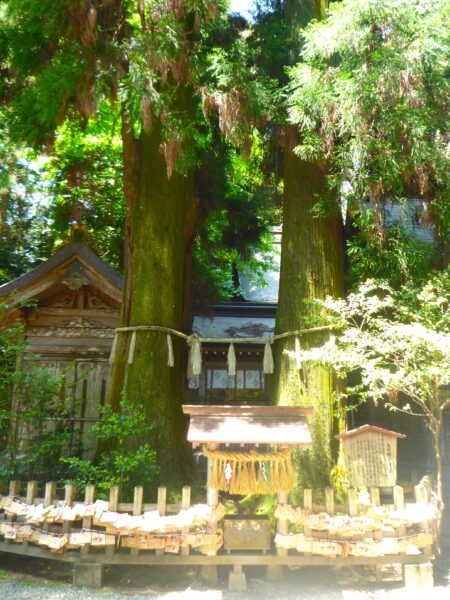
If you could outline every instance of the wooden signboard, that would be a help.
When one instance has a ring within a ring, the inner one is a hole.
[[[397,473],[397,439],[406,437],[402,434],[370,425],[366,425],[347,432],[336,437],[342,439],[346,465],[349,482],[352,487],[390,487],[396,485]]]
[[[260,550],[265,551],[271,549],[271,538],[270,523],[269,519],[263,518],[245,518],[227,517],[224,521],[224,548],[226,551],[237,550]]]

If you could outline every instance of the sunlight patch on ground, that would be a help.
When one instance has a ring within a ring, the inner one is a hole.
[[[190,588],[184,591],[172,592],[159,597],[159,600],[222,600],[223,596],[221,590],[211,590],[201,591]]]

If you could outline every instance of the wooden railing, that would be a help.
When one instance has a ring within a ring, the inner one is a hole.
[[[436,540],[436,527],[438,516],[437,506],[430,504],[430,488],[427,480],[414,487],[413,502],[405,503],[405,492],[402,486],[396,486],[391,489],[370,488],[370,496],[362,499],[358,490],[350,488],[347,494],[347,501],[345,505],[336,503],[333,488],[326,488],[323,493],[324,504],[314,504],[313,489],[304,489],[303,506],[293,507],[288,504],[286,494],[278,493],[278,505],[275,512],[277,522],[275,542],[278,554],[285,557],[289,551],[296,551],[303,554],[317,554],[330,557],[378,557],[394,554],[407,554],[413,552],[430,556],[433,544]],[[298,525],[301,525],[302,531],[298,533]],[[381,504],[382,497],[386,503]]]
[[[61,554],[69,550],[78,550],[84,556],[94,548],[98,551],[103,547],[108,557],[118,548],[131,548],[131,555],[137,555],[141,549],[153,549],[159,556],[166,551],[189,555],[189,548],[194,547],[202,553],[215,553],[222,543],[222,531],[217,529],[217,521],[225,514],[222,507],[199,505],[191,506],[191,487],[183,486],[180,504],[168,504],[166,487],[158,487],[156,503],[144,503],[143,486],[135,486],[133,503],[119,502],[119,486],[112,486],[109,495],[109,501],[95,500],[95,485],[86,486],[82,503],[76,501],[76,487],[71,484],[65,485],[63,498],[57,498],[55,482],[49,482],[45,484],[43,497],[38,497],[38,482],[32,480],[26,484],[25,494],[21,496],[22,484],[18,481],[11,481],[8,495],[0,500],[0,507],[5,511],[5,519],[0,522],[0,533],[8,543],[22,542],[27,546],[31,544],[49,548],[53,554]],[[176,518],[167,516],[179,513]]]
[[[424,482],[414,487],[413,502],[405,502],[405,490],[399,486],[389,489],[370,489],[370,506],[360,502],[357,490],[349,489],[345,504],[337,502],[332,488],[318,492],[305,488],[301,507],[290,506],[285,492],[277,494],[275,553],[247,552],[219,553],[223,538],[220,522],[225,515],[224,507],[218,501],[218,492],[208,489],[208,505],[191,505],[191,487],[183,486],[180,504],[168,504],[166,487],[158,487],[156,502],[145,502],[143,486],[135,487],[133,502],[120,502],[118,485],[111,488],[108,501],[96,500],[95,486],[86,485],[82,501],[77,501],[77,491],[74,485],[68,484],[58,492],[54,482],[45,483],[42,495],[37,481],[24,482],[11,481],[8,496],[0,497],[0,537],[0,551],[69,561],[74,564],[74,583],[80,585],[101,586],[103,564],[156,564],[199,565],[210,583],[217,581],[217,565],[233,566],[229,581],[230,589],[245,590],[245,575],[241,568],[246,565],[266,565],[271,576],[278,576],[284,565],[304,566],[364,564],[373,566],[379,575],[382,563],[398,563],[428,570],[435,534],[434,506],[430,502],[430,487]]]

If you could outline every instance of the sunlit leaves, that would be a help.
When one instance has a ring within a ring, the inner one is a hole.
[[[434,432],[441,421],[443,409],[450,404],[449,388],[450,382],[450,327],[449,316],[450,300],[449,271],[436,275],[419,289],[408,286],[397,293],[385,284],[368,281],[346,299],[327,298],[319,303],[332,326],[336,328],[336,337],[334,341],[292,357],[305,361],[312,361],[333,366],[339,376],[344,379],[351,374],[357,374],[360,382],[355,386],[346,386],[345,395],[378,401],[382,400],[392,408],[424,416],[429,428]],[[408,402],[409,409],[398,403],[400,396]]]
[[[443,0],[363,0],[347,0],[331,4],[328,18],[323,22],[313,22],[304,32],[303,63],[290,69],[290,85],[287,90],[290,121],[298,126],[301,136],[297,152],[303,159],[326,160],[328,165],[328,188],[336,195],[340,195],[345,184],[351,216],[360,209],[362,202],[369,200],[379,212],[382,202],[404,202],[410,198],[422,198],[425,209],[421,217],[426,226],[432,223],[440,240],[445,244],[450,228],[448,193],[450,166],[447,144],[448,117],[450,92],[448,75],[449,57],[448,4]],[[383,237],[382,227],[386,224],[379,214],[375,217],[376,235]]]

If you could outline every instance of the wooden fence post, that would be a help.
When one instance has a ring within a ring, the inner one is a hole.
[[[189,508],[191,503],[191,490],[190,486],[184,486],[182,489],[181,510],[185,510]],[[189,531],[189,526],[182,528],[182,533],[184,534],[183,539],[183,543],[181,547],[180,553],[185,556],[189,554],[189,544],[187,540],[187,535]]]
[[[26,492],[26,496],[25,500],[27,505],[33,505],[38,492],[38,481],[32,480],[34,481],[28,481],[27,486]],[[29,541],[25,540],[23,544],[25,548],[29,546]]]
[[[312,490],[310,489],[304,489],[303,497],[304,501],[304,509],[307,514],[311,514],[313,511],[313,501]]]
[[[142,514],[143,497],[143,493],[144,489],[143,486],[136,486],[134,489],[133,512],[133,516],[138,516]],[[139,556],[139,548],[131,548],[131,556]]]
[[[21,481],[17,480],[11,480],[9,486],[9,496],[19,496],[20,493]]]
[[[356,489],[352,488],[348,488],[348,503],[349,515],[352,516],[357,516],[358,512],[358,497]]]
[[[66,485],[65,486],[65,495],[64,499],[65,505],[70,507],[72,505],[75,500],[76,496],[76,488],[75,484],[68,484]]]
[[[115,485],[110,488],[109,499],[109,510],[113,512],[118,512],[119,496],[119,485]],[[106,547],[105,553],[108,557],[113,555],[115,551],[115,546],[111,545]]]
[[[268,580],[273,581],[279,580],[283,577],[284,571],[283,565],[268,565],[266,569],[266,575]],[[289,521],[285,519],[276,519],[276,533],[282,535],[288,535]],[[281,506],[288,504],[288,494],[285,492],[277,492],[277,504]],[[276,547],[276,552],[278,556],[287,556],[288,550],[284,548],[280,548]]]
[[[334,491],[331,487],[326,487],[325,490],[325,498],[326,512],[330,515],[334,515],[335,513]]]
[[[26,502],[27,504],[32,505],[37,495],[38,489],[38,481],[32,480],[34,481],[30,481],[27,483]]]
[[[414,490],[416,503],[423,504],[427,504],[428,502],[428,496],[427,487],[420,483],[414,487]]]
[[[53,498],[54,500],[56,493],[56,486],[55,482],[47,482],[45,485],[44,502],[44,506],[47,507],[53,504]]]
[[[12,480],[14,481],[10,481],[9,488],[9,496],[13,497],[21,495],[20,494],[21,481],[17,480]],[[11,515],[9,518],[10,521],[13,522],[17,519],[16,515]],[[7,543],[12,545],[13,541],[13,540],[8,538]]]
[[[76,486],[73,484],[66,484],[65,487],[65,494],[64,501],[66,506],[71,507],[75,500],[76,494]],[[71,521],[67,520],[63,522],[62,529],[63,533],[67,533],[70,531],[70,527]]]
[[[211,458],[208,458],[207,469],[207,505],[213,509],[218,505],[219,499],[219,492],[211,487],[210,486],[213,468],[213,462]],[[202,565],[200,574],[202,579],[210,585],[216,585],[218,580],[218,569],[216,565]],[[212,533],[217,532],[217,523],[209,523],[208,527],[208,531]],[[220,446],[216,443],[209,443],[207,446],[209,450],[216,450]]]
[[[404,492],[403,487],[399,486],[394,486],[393,491],[393,497],[395,510],[403,510],[405,506],[404,499]]]
[[[165,516],[166,512],[166,507],[167,491],[166,487],[162,486],[158,488],[157,505],[157,509],[160,515],[161,516]],[[156,555],[164,555],[164,548],[158,548],[154,551]]]
[[[370,488],[370,495],[371,501],[374,505],[379,506],[380,506],[380,492],[379,488],[375,487],[371,487],[373,488]]]
[[[45,484],[44,499],[44,507],[47,507],[53,504],[53,500],[56,494],[56,486],[55,482],[48,482]],[[42,527],[43,531],[49,531],[49,523],[43,523]]]
[[[94,503],[95,491],[95,485],[87,485],[85,489],[85,504],[89,505]],[[82,529],[91,529],[92,525],[92,517],[84,517],[82,523]],[[90,544],[86,544],[81,547],[80,552],[81,555],[88,555],[89,551]]]

